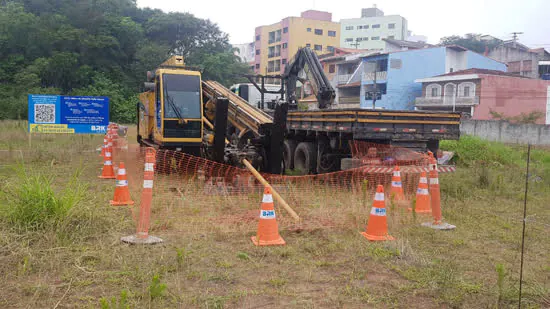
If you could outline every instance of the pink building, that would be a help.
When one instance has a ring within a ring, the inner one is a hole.
[[[524,115],[536,116],[538,124],[550,124],[550,81],[529,78],[505,72],[492,70],[474,68],[416,80],[414,81],[422,83],[422,97],[416,98],[415,105],[416,110],[437,110],[462,112],[473,119],[482,120],[489,120],[501,118],[509,118]]]

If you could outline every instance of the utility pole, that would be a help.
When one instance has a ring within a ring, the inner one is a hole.
[[[518,38],[518,35],[523,34],[523,32],[513,32],[511,33],[513,37],[513,41],[516,42]]]
[[[350,45],[355,47],[355,49],[358,49],[359,44],[360,46],[358,39],[359,38],[356,38],[355,43],[351,43]]]
[[[377,62],[375,62],[374,75],[374,76],[373,83],[374,81],[373,87],[374,85],[373,97],[372,108],[375,109],[375,104],[377,96]]]

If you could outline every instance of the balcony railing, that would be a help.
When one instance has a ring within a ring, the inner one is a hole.
[[[351,78],[352,74],[340,74],[342,75],[337,75],[337,81],[339,85],[342,84],[346,84],[349,80]]]
[[[479,96],[475,96],[473,97],[458,97],[454,98],[454,104],[453,102],[453,98],[445,97],[420,97],[415,99],[415,105],[420,106],[454,106],[452,105],[459,106],[470,106],[479,104]]]
[[[365,81],[374,81],[375,74],[374,72],[370,72],[368,73],[364,72],[362,75],[362,80]],[[387,71],[383,71],[381,72],[376,72],[376,80],[378,81],[382,81],[387,79]]]
[[[360,97],[358,96],[344,97],[340,96],[338,100],[338,104],[355,104],[359,105],[360,103]]]

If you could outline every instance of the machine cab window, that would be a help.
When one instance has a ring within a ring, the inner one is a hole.
[[[163,84],[164,108],[164,117],[167,118],[190,119],[201,119],[201,114],[200,77],[195,75],[167,74],[162,74]]]

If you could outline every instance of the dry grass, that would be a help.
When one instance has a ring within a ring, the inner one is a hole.
[[[284,211],[278,211],[280,230],[287,243],[284,247],[256,248],[249,239],[255,233],[259,194],[232,196],[200,194],[200,184],[193,183],[174,186],[173,178],[157,176],[153,209],[151,234],[164,238],[165,244],[149,247],[131,246],[120,243],[120,237],[134,233],[135,226],[131,211],[126,208],[114,208],[107,205],[113,191],[113,183],[96,179],[102,164],[94,150],[101,142],[101,137],[59,136],[44,136],[33,138],[33,149],[28,148],[24,125],[11,122],[0,124],[0,139],[7,154],[0,161],[0,188],[15,181],[12,169],[22,155],[27,169],[53,175],[60,190],[75,169],[83,167],[80,181],[89,187],[84,200],[77,205],[61,226],[35,231],[19,231],[3,222],[0,226],[0,273],[6,282],[0,292],[0,307],[5,308],[81,308],[148,308],[505,308],[517,306],[517,297],[522,204],[522,169],[515,166],[489,166],[487,171],[470,167],[441,177],[445,218],[459,228],[450,232],[438,232],[420,227],[421,217],[415,218],[398,206],[388,206],[390,232],[398,240],[386,243],[369,243],[360,234],[368,220],[370,201],[365,206],[363,194],[346,189],[288,188],[285,192],[291,205],[305,220],[299,229]],[[547,205],[550,180],[543,177],[532,184],[527,231],[524,296],[524,305],[535,308],[550,306],[550,265],[549,254],[550,210]],[[131,194],[139,205],[140,164],[136,157],[125,158],[130,175]],[[505,272],[500,291],[497,284],[496,264],[503,264]],[[543,162],[535,167],[535,173],[546,170]]]

